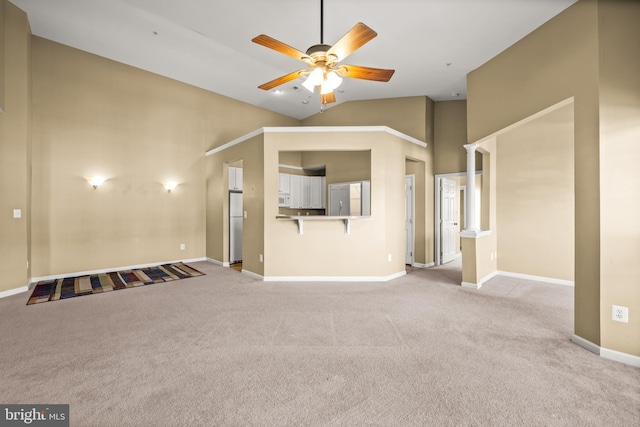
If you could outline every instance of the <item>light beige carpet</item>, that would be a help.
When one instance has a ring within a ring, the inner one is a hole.
[[[573,288],[499,277],[495,277],[479,291],[460,288],[459,264],[413,271],[408,275],[388,283],[262,283],[226,268],[203,262],[191,264],[207,275],[179,283],[168,283],[26,307],[27,292],[0,300],[0,403],[70,403],[71,426],[362,426],[640,426],[640,370],[598,357],[568,341],[573,331]]]

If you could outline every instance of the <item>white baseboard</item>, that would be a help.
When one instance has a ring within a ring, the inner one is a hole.
[[[597,355],[600,355],[600,346],[597,345],[581,337],[574,334],[571,338],[571,341],[576,344],[593,353]]]
[[[29,291],[29,286],[25,286],[17,288],[1,292],[0,293],[0,299],[21,293]]]
[[[264,281],[273,282],[277,281],[280,282],[386,282],[406,275],[406,270],[387,276],[268,276],[263,278]]]
[[[479,284],[468,282],[464,282],[464,280],[461,284],[462,287],[472,289],[478,290],[481,286],[481,284]]]
[[[241,272],[242,273],[250,277],[260,281],[264,281],[265,280],[264,276],[258,274],[250,271],[248,270],[242,269]]]
[[[602,347],[574,334],[571,338],[572,342],[601,357],[621,363],[640,368],[640,357]]]
[[[88,275],[106,273],[110,272],[151,267],[164,264],[183,262],[185,263],[192,262],[206,261],[208,258],[200,258],[186,259],[170,261],[162,261],[151,263],[141,264],[128,266],[114,267],[103,269],[92,270],[88,271],[74,272],[69,273],[38,277],[32,277],[30,280],[30,284],[46,280],[52,280],[60,278],[84,276]]]
[[[640,368],[640,357],[617,351],[601,347],[600,350],[600,356],[604,358],[622,363],[636,367]]]
[[[466,282],[463,281],[461,284],[462,287],[473,289],[480,289],[485,282],[486,282],[497,275],[499,273],[496,271],[484,277],[476,283]]]
[[[436,263],[432,262],[427,264],[419,263],[414,263],[410,266],[417,268],[429,268],[434,266],[435,264]]]
[[[210,258],[206,258],[206,261],[224,267],[228,267],[231,265],[227,262],[224,262]]]
[[[575,286],[575,282],[573,281],[537,276],[518,273],[507,272],[503,271],[496,272],[500,275],[510,277],[536,281],[549,283],[567,286]]]

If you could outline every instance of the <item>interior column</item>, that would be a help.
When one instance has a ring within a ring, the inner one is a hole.
[[[467,180],[466,203],[466,224],[465,231],[475,231],[479,230],[477,223],[476,225],[477,211],[476,213],[477,207],[475,201],[476,194],[475,187],[475,177],[476,173],[475,166],[476,149],[480,146],[476,143],[463,145],[467,152]]]

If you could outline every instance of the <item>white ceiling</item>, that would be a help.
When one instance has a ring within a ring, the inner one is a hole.
[[[28,13],[33,34],[299,119],[315,114],[320,110],[319,96],[302,89],[300,78],[282,86],[283,93],[266,92],[256,87],[261,84],[298,69],[305,68],[303,62],[250,42],[258,34],[266,34],[302,51],[320,42],[320,0],[9,0]],[[382,83],[345,78],[337,94],[337,103],[356,100],[425,95],[436,101],[466,98],[466,74],[484,63],[575,2],[569,0],[324,0],[324,43],[333,44],[358,22],[363,22],[377,32],[378,36],[350,56],[346,62],[350,64],[397,70],[389,83]]]

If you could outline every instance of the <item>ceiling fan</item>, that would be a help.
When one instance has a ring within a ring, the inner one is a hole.
[[[336,101],[334,90],[342,83],[342,77],[347,77],[366,80],[388,82],[396,70],[374,68],[342,64],[338,63],[377,36],[376,32],[363,23],[358,23],[345,34],[337,43],[332,46],[323,43],[323,0],[321,0],[320,29],[320,44],[313,45],[304,53],[269,36],[262,34],[252,39],[253,42],[305,62],[310,69],[303,69],[295,71],[263,84],[257,87],[264,90],[270,90],[276,87],[301,77],[308,76],[302,86],[314,93],[315,86],[320,86],[320,94],[322,106]]]

